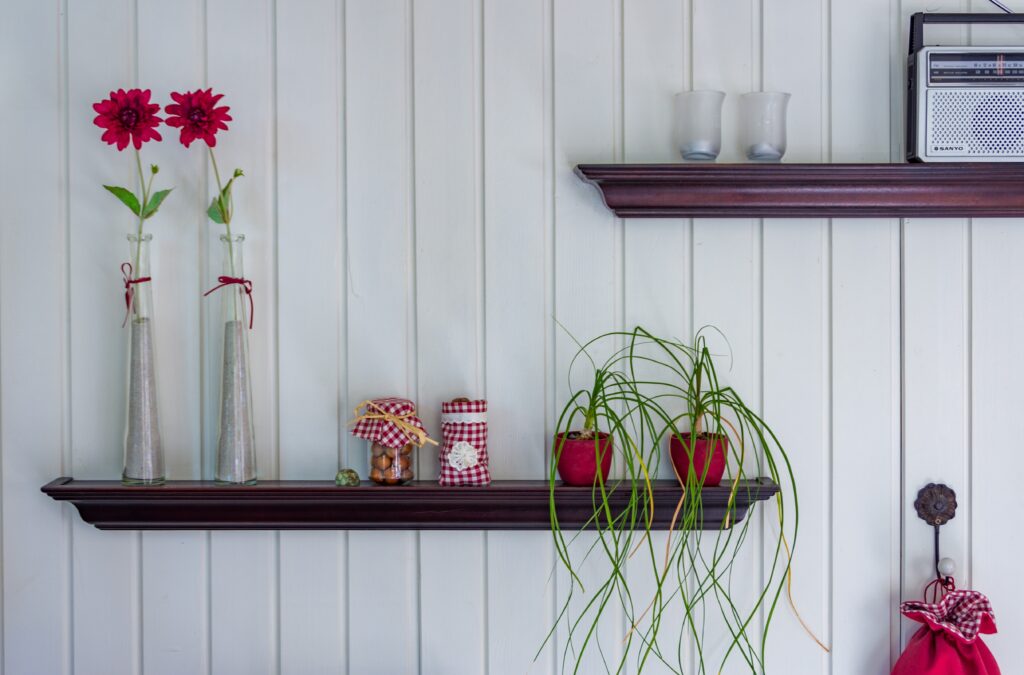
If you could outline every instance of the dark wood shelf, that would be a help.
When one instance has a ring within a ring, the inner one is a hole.
[[[496,481],[486,488],[441,487],[436,482],[418,481],[399,487],[385,487],[365,483],[358,487],[338,488],[330,481],[264,481],[254,486],[221,486],[209,481],[171,481],[159,487],[125,487],[118,481],[83,480],[61,477],[42,487],[43,492],[56,500],[74,503],[84,521],[102,529],[122,530],[309,529],[400,530],[546,530],[550,527],[548,482],[544,481]],[[593,512],[591,488],[558,486],[555,493],[561,524],[566,527],[581,527]],[[734,522],[742,521],[752,503],[772,497],[780,489],[771,480],[741,481],[735,499]],[[667,529],[681,492],[675,481],[659,480],[654,482],[655,529]],[[730,485],[702,490],[705,529],[719,529],[726,513]],[[619,508],[626,502],[625,488],[611,500]]]
[[[723,164],[577,165],[575,174],[598,188],[606,205],[622,218],[686,217],[798,217],[852,218],[857,217],[1024,217],[1024,163],[947,163],[939,164]]]

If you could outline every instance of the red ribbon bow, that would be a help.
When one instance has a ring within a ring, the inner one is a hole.
[[[220,276],[218,279],[219,284],[205,293],[204,297],[223,287],[235,284],[241,285],[248,297],[250,304],[250,315],[249,328],[252,329],[253,325],[254,303],[252,297],[252,284],[251,280],[227,276]]]
[[[125,326],[130,315],[133,303],[134,293],[135,292],[134,285],[151,281],[151,277],[149,276],[132,279],[132,273],[133,269],[130,262],[126,262],[121,265],[121,269],[124,281],[126,309],[126,315],[121,327]]]

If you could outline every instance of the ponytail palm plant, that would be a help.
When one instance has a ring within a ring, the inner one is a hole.
[[[563,669],[580,672],[585,655],[596,649],[608,672],[623,672],[632,658],[637,673],[653,662],[661,662],[673,672],[684,673],[681,644],[690,643],[698,673],[719,672],[730,660],[744,660],[752,673],[764,673],[767,633],[791,568],[789,547],[795,544],[798,512],[793,474],[786,452],[773,431],[733,388],[722,383],[702,329],[691,344],[659,337],[641,328],[607,333],[581,344],[568,369],[571,383],[574,369],[588,364],[594,375],[592,384],[571,394],[558,419],[556,432],[566,433],[580,426],[594,439],[603,432],[612,438],[619,469],[606,481],[599,470],[592,486],[593,512],[585,526],[574,533],[562,532],[556,509],[558,443],[553,451],[549,476],[551,524],[556,553],[570,583],[554,629],[564,629]],[[672,435],[686,445],[686,430],[694,440],[702,433],[728,440],[728,477],[719,490],[728,490],[728,506],[721,522],[705,520],[701,497],[704,477],[697,471],[672,471],[682,490],[663,546],[651,537],[655,504],[652,480],[662,463],[662,447]],[[738,493],[750,489],[748,480],[765,477],[780,485],[777,504],[778,532],[765,543],[766,570],[753,595],[732,593],[733,574],[750,584],[751,570],[737,569],[738,555],[747,538],[751,519],[736,522]],[[620,611],[625,618],[622,657],[610,663],[596,631],[602,617]],[[712,656],[705,649],[705,633],[707,617],[715,617],[729,642]],[[625,569],[646,569],[654,582],[641,597],[631,586]],[[581,549],[571,545],[585,528],[595,531],[594,543]],[[603,568],[599,580],[584,587],[579,569]],[[670,637],[660,634],[669,617],[683,629]],[[601,364],[591,354],[605,349],[612,354]],[[793,514],[787,514],[781,494],[788,494]],[[756,621],[763,612],[764,624],[758,628]]]

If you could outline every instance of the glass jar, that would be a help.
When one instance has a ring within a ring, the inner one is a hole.
[[[218,288],[222,299],[223,333],[219,435],[214,479],[216,483],[254,485],[257,481],[248,338],[251,316],[251,283],[244,278],[242,259],[243,234],[231,237],[222,234],[223,265]]]
[[[401,448],[394,448],[386,447],[374,441],[371,445],[370,470],[370,479],[377,484],[386,485],[400,485],[411,481],[414,477],[412,461],[412,444],[407,444]]]
[[[160,485],[166,481],[158,412],[153,319],[153,305],[150,266],[150,250],[151,234],[128,234],[129,262],[122,266],[128,306],[126,320],[129,330],[127,402],[122,483],[126,485]]]

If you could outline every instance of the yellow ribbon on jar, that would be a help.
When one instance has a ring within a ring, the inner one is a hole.
[[[428,436],[426,431],[408,422],[408,418],[415,416],[415,411],[399,415],[387,412],[372,400],[365,400],[354,408],[355,418],[349,424],[355,424],[362,420],[381,419],[395,426],[405,435],[408,441],[418,447],[422,447],[426,442],[436,446],[440,444]],[[366,408],[367,412],[360,414],[361,408]],[[371,408],[377,412],[370,412]]]

